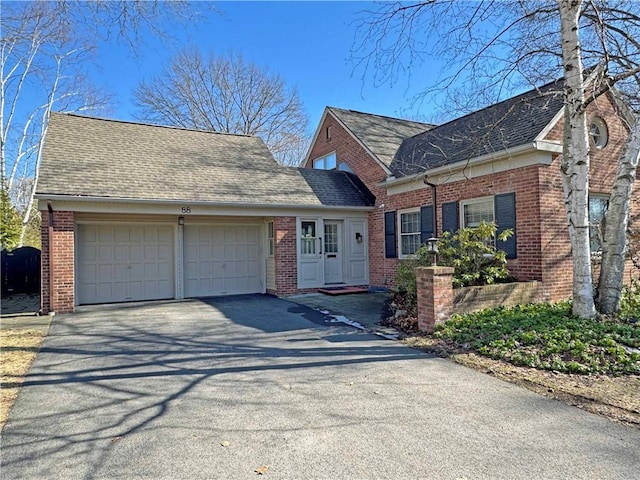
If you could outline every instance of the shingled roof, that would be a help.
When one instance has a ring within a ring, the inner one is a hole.
[[[332,107],[326,108],[349,129],[353,135],[359,139],[383,164],[389,167],[398,148],[404,139],[430,129],[433,125],[425,123],[348,110]]]
[[[375,197],[358,177],[353,173],[336,170],[324,170],[303,168],[299,168],[299,171],[312,190],[323,204],[337,206],[345,204],[354,205],[371,206],[375,204]]]
[[[557,80],[551,83],[461,117],[403,141],[390,166],[391,173],[398,178],[438,167],[472,159],[484,155],[498,152],[533,142],[554,117],[563,107],[562,80]]]
[[[95,118],[69,114],[53,113],[50,119],[37,188],[37,196],[62,195],[73,197],[101,197],[107,199],[209,202],[220,204],[365,207],[373,204],[365,187],[356,184],[347,172],[318,172],[309,183],[300,169],[279,166],[262,140],[257,137],[191,130]]]

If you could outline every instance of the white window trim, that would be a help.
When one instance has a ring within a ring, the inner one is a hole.
[[[609,139],[608,125],[606,123],[601,117],[595,116],[590,120],[588,128],[590,145],[591,144],[597,149],[602,149],[606,147],[608,143]],[[599,130],[599,139],[597,143],[594,139],[592,132],[592,125],[595,125]]]
[[[315,165],[318,160],[323,160],[324,166],[325,167],[321,169],[323,170],[332,170],[337,169],[338,165],[337,155],[337,151],[333,151],[319,157],[315,158],[312,162],[312,168],[315,169],[319,169],[315,167]],[[331,169],[327,169],[326,166],[326,159],[332,155],[335,157],[336,162],[336,166]]]
[[[420,214],[420,207],[405,209],[397,211],[396,226],[396,235],[398,258],[401,259],[405,259],[410,258],[414,256],[414,254],[404,254],[402,251],[402,224],[401,219],[403,214],[417,213]],[[410,234],[403,234],[406,235],[415,235],[415,233]],[[420,234],[420,226],[417,233]]]
[[[268,221],[266,231],[267,229],[267,258],[274,258],[275,252],[275,221]],[[271,225],[271,232],[268,230]]]
[[[493,205],[493,221],[495,224],[495,198],[492,194],[488,196],[478,197],[471,199],[464,200],[460,201],[459,210],[459,222],[460,228],[466,228],[467,226],[465,223],[465,206],[475,204],[484,203],[490,200]]]

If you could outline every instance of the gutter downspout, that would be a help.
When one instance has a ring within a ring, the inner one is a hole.
[[[425,184],[432,188],[433,210],[434,237],[438,236],[437,213],[437,188],[436,190],[437,185],[432,183],[428,181],[428,175],[425,175],[423,179],[424,184]]]
[[[48,215],[48,249],[49,271],[49,304],[48,313],[53,311],[54,277],[53,246],[54,218],[52,204],[50,200],[47,201]]]

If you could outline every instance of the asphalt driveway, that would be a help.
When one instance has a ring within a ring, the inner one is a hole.
[[[255,469],[269,465],[264,478],[308,479],[521,478],[637,478],[640,461],[640,432],[546,398],[469,369],[343,325],[328,322],[322,314],[283,300],[258,295],[124,307],[56,317],[2,435],[2,479],[89,479],[93,478],[214,479],[256,478]]]

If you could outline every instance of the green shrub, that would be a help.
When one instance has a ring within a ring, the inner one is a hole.
[[[419,249],[414,256],[401,262],[397,268],[395,282],[396,288],[395,293],[398,298],[396,302],[401,304],[402,308],[413,314],[417,307],[417,299],[416,294],[417,290],[415,268],[418,267],[431,265],[431,259],[428,253],[425,244]]]
[[[623,318],[634,318],[640,320],[640,279],[634,279],[629,286],[624,286],[621,297],[621,305],[619,315]]]
[[[453,281],[454,287],[460,287],[492,284],[509,278],[509,273],[506,267],[506,252],[496,249],[494,241],[496,237],[496,225],[482,221],[478,227],[460,229],[454,234],[445,231],[438,243],[438,265],[454,267],[454,277]],[[513,231],[509,229],[502,232],[497,238],[503,242],[512,235]]]
[[[494,244],[496,226],[482,221],[478,227],[461,229],[453,235],[445,231],[438,243],[438,265],[454,267],[453,287],[491,284],[509,279],[509,273],[506,267],[506,256],[505,252],[497,250]],[[427,252],[427,247],[423,244],[414,256],[401,262],[398,266],[395,280],[397,296],[401,297],[400,302],[407,311],[415,313],[416,305],[416,284],[415,267],[431,266],[431,255]],[[506,230],[497,237],[503,241],[513,234],[512,230]]]

